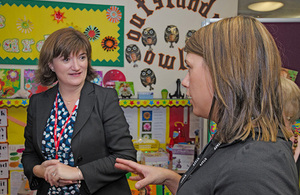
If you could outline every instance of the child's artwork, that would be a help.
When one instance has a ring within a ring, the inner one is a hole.
[[[20,90],[20,74],[21,70],[19,69],[0,69],[0,98],[7,98],[13,95],[18,91]]]
[[[59,29],[68,27],[76,29],[85,34],[91,42],[93,53],[91,63],[94,66],[116,66],[120,67],[124,66],[124,39],[124,6],[71,3],[55,1],[36,1],[32,0],[28,1],[14,0],[2,0],[0,4],[0,26],[1,32],[0,41],[1,45],[0,50],[0,64],[8,64],[33,65],[37,64],[39,56],[42,46],[49,35],[53,32]]]
[[[93,81],[92,79],[92,83],[94,83],[100,86],[102,86],[103,82],[103,72],[101,71],[95,71],[97,75],[96,79],[95,77]]]
[[[115,88],[118,93],[118,95],[122,97],[123,98],[129,98],[135,94],[134,91],[134,87],[133,82],[115,82]]]
[[[9,145],[9,170],[23,170],[23,166],[21,162],[21,160],[22,152],[23,152],[25,148],[24,145]]]
[[[37,70],[31,69],[25,69],[24,72],[24,87],[29,93],[30,91],[30,97],[33,94],[39,93],[44,91],[48,89],[49,87],[41,85],[40,83],[36,83],[34,80],[35,76],[35,71]]]

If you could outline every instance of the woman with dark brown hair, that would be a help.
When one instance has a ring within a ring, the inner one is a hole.
[[[91,46],[89,41],[83,33],[71,28],[65,28],[56,31],[47,38],[41,50],[37,74],[37,82],[47,86],[55,84],[50,90],[31,96],[27,112],[27,124],[24,135],[25,139],[25,149],[22,156],[22,161],[24,168],[24,172],[28,179],[31,189],[37,189],[37,194],[127,194],[131,194],[124,171],[119,170],[114,167],[115,159],[120,158],[135,160],[136,152],[133,146],[127,123],[122,110],[119,105],[118,96],[114,89],[103,88],[90,82],[95,76],[91,63]]]
[[[138,181],[135,186],[140,188],[149,184],[165,184],[173,194],[182,195],[182,194],[229,195],[251,194],[255,195],[276,194],[298,194],[298,178],[290,144],[288,140],[292,133],[285,128],[283,117],[280,77],[281,61],[279,52],[272,37],[262,23],[252,17],[242,16],[226,18],[201,28],[190,37],[185,46],[186,56],[186,62],[190,71],[181,83],[187,88],[187,94],[190,96],[194,114],[217,122],[217,132],[189,169],[182,177],[171,170],[142,165],[127,160],[117,159],[116,167],[139,174],[130,178]]]

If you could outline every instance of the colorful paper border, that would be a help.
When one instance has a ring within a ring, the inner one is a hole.
[[[109,60],[108,61],[104,60],[100,61],[99,59],[95,60],[92,60],[92,66],[105,66],[120,67],[124,67],[124,17],[125,12],[124,10],[124,6],[117,5],[110,5],[88,4],[74,3],[64,2],[46,1],[24,0],[1,0],[0,6],[5,6],[3,5],[7,4],[11,6],[14,5],[18,6],[23,5],[24,7],[28,6],[28,5],[32,7],[37,6],[40,8],[43,6],[46,8],[50,7],[62,9],[63,8],[70,9],[70,8],[74,9],[85,10],[83,9],[96,11],[97,10],[107,10],[113,6],[117,6],[120,11],[121,11],[122,15],[121,19],[119,21],[118,25],[119,29],[117,33],[119,34],[118,41],[118,51],[117,51],[119,55],[115,61]],[[27,58],[29,59],[19,58],[21,59],[13,58],[6,57],[4,58],[0,57],[0,64],[4,64],[25,65],[38,65],[38,58],[33,59]],[[3,43],[1,43],[2,48]]]

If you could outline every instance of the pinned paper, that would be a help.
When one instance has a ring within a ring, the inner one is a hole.
[[[7,125],[7,109],[0,109],[0,126],[2,127],[6,127]]]

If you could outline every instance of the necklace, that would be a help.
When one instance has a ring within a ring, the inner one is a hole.
[[[297,130],[295,128],[294,133],[294,138],[292,148],[293,154],[295,154],[295,151],[298,145],[298,134],[299,134]]]

